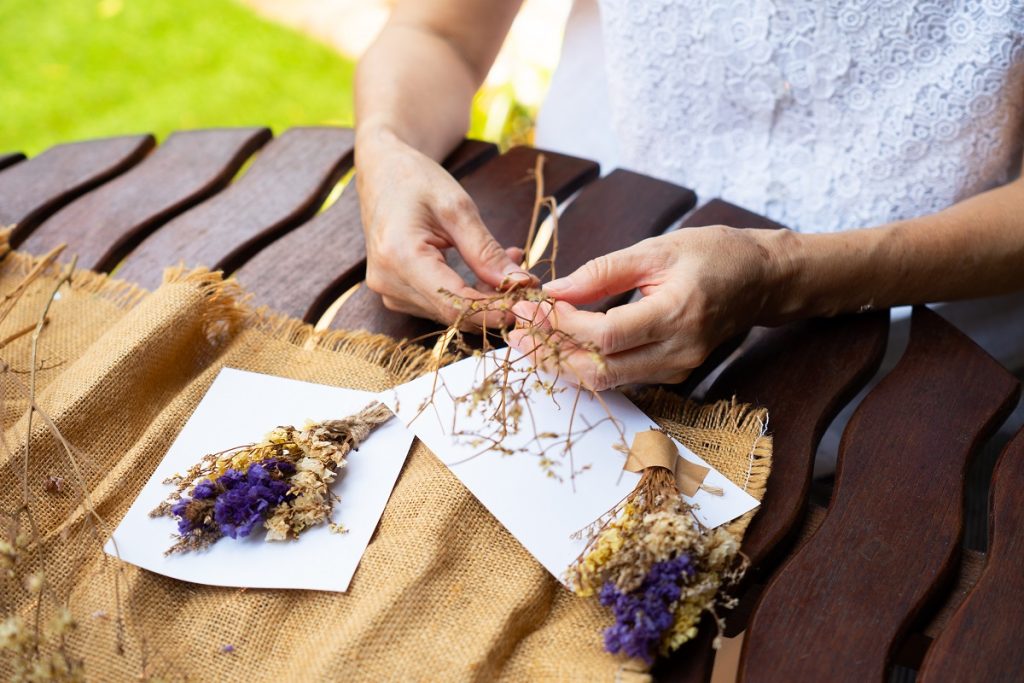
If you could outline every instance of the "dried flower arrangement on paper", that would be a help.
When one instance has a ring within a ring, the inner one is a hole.
[[[723,527],[708,530],[698,523],[680,492],[672,472],[660,465],[644,469],[639,483],[631,494],[591,529],[587,546],[568,573],[568,583],[579,596],[596,598],[614,614],[615,623],[604,631],[604,645],[607,650],[652,663],[657,656],[667,655],[695,636],[700,618],[705,611],[714,615],[720,634],[724,625],[716,611],[717,607],[731,608],[735,602],[721,593],[722,586],[736,585],[744,573],[746,561],[739,561],[739,541]]]
[[[662,466],[646,467],[635,489],[623,501],[579,535],[586,536],[587,547],[567,573],[567,583],[580,596],[598,599],[614,615],[615,623],[604,631],[605,649],[652,664],[656,657],[668,654],[696,635],[698,622],[705,611],[713,614],[720,633],[724,625],[715,608],[732,607],[734,601],[722,595],[721,588],[738,583],[745,570],[737,538],[722,527],[711,529],[701,526],[679,489],[674,473]],[[568,389],[556,382],[570,354],[586,354],[599,368],[604,361],[599,348],[558,329],[553,298],[541,289],[512,285],[490,295],[469,299],[444,291],[459,314],[434,347],[438,365],[451,354],[478,357],[477,381],[469,393],[454,396],[437,371],[432,394],[418,407],[417,418],[442,392],[456,407],[448,433],[465,439],[480,450],[473,457],[491,451],[507,456],[525,453],[536,455],[547,476],[559,479],[563,461],[568,462],[568,476],[575,490],[577,476],[584,470],[574,467],[573,446],[595,423],[577,423],[575,407],[584,393],[596,398],[608,412],[604,419],[618,426],[619,441],[609,446],[624,453],[629,451],[623,431],[599,395],[577,377],[571,377],[576,389]],[[538,432],[531,410],[531,392],[572,405],[564,432]],[[547,263],[552,277],[557,249],[557,219],[553,197],[543,197],[543,156],[539,156],[535,172],[537,195],[525,253],[531,253],[540,209],[546,206],[552,219],[552,249]],[[508,328],[482,329],[482,339],[465,335],[463,329],[497,316],[513,319],[516,328],[526,330],[528,351],[516,351],[509,342]],[[462,431],[454,421],[460,410],[465,414],[486,418],[472,422],[487,425],[484,431]],[[513,448],[506,438],[527,428],[530,438]],[[516,303],[533,303],[534,317],[524,317]],[[495,351],[491,338],[497,335],[508,347]]]
[[[301,430],[291,426],[278,426],[260,442],[206,455],[183,475],[177,475],[163,482],[176,487],[167,500],[151,512],[151,516],[170,516],[178,521],[178,537],[166,554],[203,549],[225,536],[234,539],[247,537],[259,526],[266,528],[266,541],[284,540],[297,537],[306,529],[328,522],[332,531],[343,532],[344,527],[330,520],[336,496],[329,488],[347,463],[346,456],[369,436],[373,429],[391,419],[392,413],[382,404],[374,402],[356,414],[345,418],[308,424]]]

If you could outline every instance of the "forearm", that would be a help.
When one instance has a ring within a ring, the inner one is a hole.
[[[477,85],[467,66],[444,39],[421,29],[401,24],[389,24],[358,64],[356,90],[357,141],[371,147],[381,136],[391,135],[439,162],[465,134],[468,127],[471,101]]]
[[[483,81],[495,58],[520,4],[512,0],[486,4],[477,0],[406,0],[397,3],[385,28],[360,61],[356,76],[357,155],[360,148],[371,148],[380,140],[387,142],[395,138],[439,162],[462,139],[468,128],[472,97]]]
[[[936,214],[867,229],[828,234],[764,235],[777,264],[775,290],[765,308],[765,322],[776,323],[792,319],[895,306],[989,296],[1024,289],[1024,182],[1019,180],[964,201]]]

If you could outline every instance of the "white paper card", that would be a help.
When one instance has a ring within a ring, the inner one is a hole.
[[[338,388],[227,368],[221,371],[113,535],[122,560],[173,578],[204,584],[237,587],[306,589],[346,591],[385,507],[411,445],[413,435],[395,418],[376,428],[357,451],[352,451],[331,490],[341,498],[334,504],[334,520],[348,529],[347,534],[332,533],[325,524],[305,530],[299,538],[281,542],[265,542],[263,528],[257,528],[249,537],[237,539],[223,538],[202,551],[163,555],[172,544],[177,522],[171,517],[152,518],[148,515],[174,488],[161,482],[176,473],[183,473],[205,454],[260,440],[276,426],[290,424],[301,427],[307,419],[318,421],[352,415],[380,396],[373,393]],[[111,540],[104,546],[108,554],[115,555]]]
[[[636,433],[657,427],[655,423],[618,391],[600,392],[600,401],[587,392],[580,392],[571,430],[579,433],[571,450],[575,471],[586,469],[571,479],[563,446],[548,455],[559,463],[562,482],[548,476],[540,466],[536,446],[528,446],[529,441],[544,431],[566,435],[577,388],[561,380],[556,386],[565,390],[552,396],[539,389],[529,390],[530,413],[534,422],[523,421],[518,433],[504,437],[503,445],[515,449],[526,446],[534,450],[506,455],[493,451],[483,452],[466,434],[488,433],[493,427],[478,410],[469,416],[463,404],[456,414],[452,398],[468,394],[495,365],[494,356],[505,352],[497,349],[482,358],[468,358],[441,369],[437,380],[432,373],[382,394],[382,400],[450,469],[547,570],[560,579],[585,546],[585,539],[572,539],[573,533],[586,527],[623,499],[635,487],[640,475],[622,470],[626,456],[613,447],[624,439],[628,447]],[[725,495],[717,496],[701,490],[689,502],[697,506],[695,513],[703,525],[714,528],[756,507],[759,502],[712,467],[704,484],[722,489]],[[681,456],[707,467],[711,466],[677,441]],[[433,396],[433,403],[422,410],[425,400]],[[610,413],[618,423],[618,428],[608,418]]]

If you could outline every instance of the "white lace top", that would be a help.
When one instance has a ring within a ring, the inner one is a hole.
[[[600,160],[604,173],[619,165],[695,188],[702,202],[719,196],[800,231],[827,231],[868,226],[931,213],[1010,179],[1020,172],[1024,134],[1024,0],[575,0],[566,30],[562,57],[538,120],[536,146]],[[997,298],[941,304],[934,307],[1012,371],[1024,372],[1024,291]],[[895,309],[893,340],[908,322],[906,309]],[[899,343],[892,344],[892,363],[898,357]]]
[[[568,25],[563,58],[539,122],[538,145],[566,149],[692,187],[703,200],[719,196],[801,231],[827,231],[867,226],[938,211],[959,200],[1005,182],[1019,172],[1024,136],[1024,0],[642,0],[599,0],[599,14],[589,0],[578,0]]]

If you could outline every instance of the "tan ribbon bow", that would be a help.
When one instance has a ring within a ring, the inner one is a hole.
[[[713,495],[725,495],[722,489],[704,484],[704,480],[711,469],[681,457],[673,440],[664,431],[650,430],[636,433],[624,467],[627,471],[638,472],[649,467],[660,466],[673,472],[680,492],[691,498],[701,489]]]

